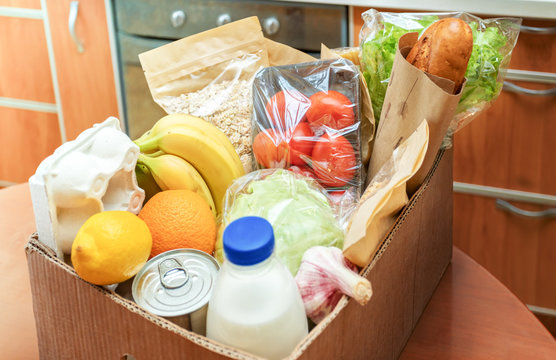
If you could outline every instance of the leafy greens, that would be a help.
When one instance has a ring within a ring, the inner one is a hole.
[[[480,111],[486,104],[493,100],[499,95],[502,85],[498,75],[505,56],[502,49],[506,46],[508,40],[502,31],[496,26],[485,27],[477,21],[469,21],[473,34],[473,48],[466,72],[467,81],[458,105],[456,116],[464,116],[468,112]],[[396,19],[390,16],[382,22],[382,29],[374,32],[363,42],[361,55],[364,75],[371,97],[375,119],[378,124],[394,59],[399,38],[409,32],[416,32],[420,34],[430,25],[440,18],[434,15],[424,15],[418,19]]]

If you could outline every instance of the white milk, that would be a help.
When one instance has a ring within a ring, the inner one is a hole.
[[[226,258],[217,277],[209,304],[207,318],[207,337],[223,343],[269,359],[280,359],[289,355],[293,349],[308,333],[307,319],[302,301],[294,279],[287,268],[271,253],[266,259],[252,265],[237,265],[232,261],[241,262],[243,255],[249,254],[249,250],[229,257],[225,245],[224,249]],[[225,231],[224,242],[233,242],[233,236],[227,238]],[[254,225],[249,221],[245,221],[250,226]],[[259,232],[261,228],[254,226]]]

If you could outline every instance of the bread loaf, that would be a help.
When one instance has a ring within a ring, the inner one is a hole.
[[[464,77],[473,46],[473,37],[472,32],[468,24],[461,19],[453,18],[447,18],[436,21],[425,30],[406,58],[408,62],[427,73],[454,81],[455,85],[454,93],[459,92],[464,81]]]

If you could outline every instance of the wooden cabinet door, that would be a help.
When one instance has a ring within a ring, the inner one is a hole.
[[[47,0],[43,19],[35,19],[12,17],[3,17],[0,23],[0,72],[2,76],[0,83],[0,96],[10,105],[4,106],[0,103],[0,140],[3,145],[0,154],[0,185],[5,182],[14,183],[25,182],[35,171],[40,162],[54,151],[65,140],[71,140],[84,130],[110,116],[119,116],[105,5],[103,1],[80,1],[75,27],[76,34],[84,45],[84,52],[80,53],[71,37],[68,24],[71,0]],[[38,0],[12,1],[0,0],[1,6],[40,10],[42,3]],[[11,103],[21,100],[44,104],[45,110],[25,110]],[[51,38],[53,56],[49,58],[47,35]],[[60,97],[55,96],[55,83],[58,87]],[[53,59],[55,72],[51,71],[50,59]]]
[[[454,136],[454,180],[462,182],[556,196],[556,96],[534,96],[512,93],[503,91],[491,108]],[[454,196],[454,243],[484,266],[514,292],[525,303],[538,306],[556,309],[556,218],[535,219],[508,213],[496,208],[494,198],[459,194]],[[513,53],[510,68],[551,73],[556,73],[556,35],[545,35],[521,33]],[[546,89],[556,86],[552,84],[539,84],[511,81],[518,85],[532,89]],[[524,20],[525,26],[554,27],[556,22]],[[513,203],[520,208],[531,211],[545,210],[547,206]]]
[[[55,109],[55,99],[49,61],[44,25],[41,19],[34,19],[10,17],[0,17],[0,98],[11,104],[4,106],[0,105],[0,143],[2,144],[0,152],[0,187],[3,182],[14,183],[25,182],[34,172],[40,161],[53,152],[55,148],[61,144],[61,140],[58,119]],[[35,102],[50,105],[54,112],[40,112],[25,110],[15,107],[11,103],[12,99]],[[27,6],[31,8],[37,5],[30,1],[20,4],[3,4],[3,6]]]
[[[79,133],[95,124],[103,121],[110,116],[118,116],[118,108],[105,5],[104,1],[87,0],[79,2],[77,18],[75,24],[75,31],[78,38],[83,42],[84,52],[79,53],[69,31],[68,24],[71,0],[48,0],[46,1],[56,65],[56,69],[67,140],[73,140]]]

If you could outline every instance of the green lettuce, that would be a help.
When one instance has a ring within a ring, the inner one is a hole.
[[[495,26],[480,29],[477,20],[469,23],[473,33],[473,49],[466,73],[467,82],[459,102],[456,114],[460,116],[467,112],[478,110],[487,103],[493,100],[499,95],[502,85],[498,78],[501,64],[505,57],[501,50],[507,45],[507,38],[499,28]],[[404,27],[385,21],[383,22],[384,29],[378,31],[363,43],[361,52],[363,72],[371,97],[375,120],[378,124],[394,59],[399,38],[409,32],[417,32],[421,34],[423,30],[437,20],[438,16],[426,15],[420,19],[407,22],[400,22]]]
[[[362,54],[363,74],[369,89],[376,124],[378,124],[394,60],[399,39],[406,33],[416,31],[420,33],[427,27],[438,19],[438,16],[424,16],[422,19],[409,22],[402,27],[389,22],[384,22],[384,28],[378,31],[375,36],[362,44]]]
[[[467,82],[463,90],[456,113],[459,114],[480,106],[495,99],[501,91],[502,84],[498,79],[499,70],[504,57],[500,50],[506,45],[506,38],[497,27],[488,27],[479,32],[477,22],[472,22],[469,24],[473,33],[473,48],[466,72]]]
[[[230,188],[227,193],[226,206],[223,216],[223,224],[225,225],[238,218],[245,216],[259,216],[268,220],[273,226],[275,238],[275,251],[277,255],[295,277],[304,252],[311,247],[319,245],[342,248],[343,244],[344,234],[339,224],[324,192],[320,190],[316,184],[297,176],[290,171],[279,169],[271,171],[270,175],[264,177],[260,174],[267,174],[269,170],[260,170],[249,174],[237,180]],[[216,256],[222,261],[221,238],[218,239]]]

